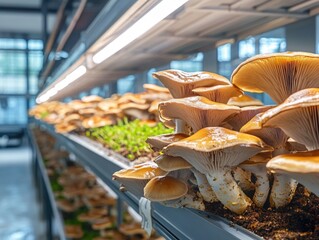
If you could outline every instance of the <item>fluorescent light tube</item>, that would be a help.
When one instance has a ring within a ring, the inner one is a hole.
[[[189,0],[163,0],[149,11],[130,27],[120,35],[98,52],[93,56],[93,62],[97,64],[101,63],[103,61],[119,51],[133,41],[145,33],[158,23],[169,15],[188,1]]]

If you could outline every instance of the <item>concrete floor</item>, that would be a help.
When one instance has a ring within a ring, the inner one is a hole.
[[[45,239],[45,225],[40,216],[40,208],[37,202],[35,185],[34,185],[31,168],[31,151],[29,147],[23,146],[24,147],[14,148],[0,149],[0,240],[41,240]]]

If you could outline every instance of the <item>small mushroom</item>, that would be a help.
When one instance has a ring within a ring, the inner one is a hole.
[[[187,137],[188,137],[188,135],[181,133],[175,133],[171,134],[165,134],[149,137],[148,138],[146,141],[151,147],[154,151],[159,151],[171,143],[178,141]]]
[[[94,117],[87,118],[83,120],[82,124],[83,128],[89,129],[90,128],[94,128],[106,126],[115,124],[115,119],[113,117],[107,116],[102,117],[98,116],[92,116]]]
[[[86,212],[82,213],[77,216],[77,219],[82,222],[90,222],[100,218],[107,214],[108,212],[106,208],[93,208]]]
[[[64,228],[65,234],[67,238],[72,239],[80,239],[82,238],[84,234],[82,229],[80,225],[65,225]]]
[[[196,88],[192,90],[197,95],[205,97],[210,100],[216,102],[227,104],[228,100],[233,97],[237,97],[243,94],[241,90],[234,86],[230,85],[216,85],[218,86]]]
[[[192,129],[195,132],[205,127],[214,126],[218,126],[227,118],[231,116],[240,112],[240,108],[235,106],[230,106],[221,103],[213,102],[204,97],[197,96],[195,97],[191,97],[179,99],[174,99],[163,102],[159,104],[159,108],[160,118],[163,122],[172,120],[173,119],[179,119],[187,123]]]
[[[234,212],[239,214],[243,213],[250,204],[250,200],[238,186],[234,180],[231,173],[231,168],[237,166],[247,159],[262,151],[270,151],[273,149],[262,142],[263,141],[256,137],[251,135],[240,133],[220,127],[208,127],[198,131],[193,135],[180,141],[171,144],[164,149],[164,153],[173,156],[179,156],[185,159],[191,164],[200,172],[206,175],[207,179],[219,200],[229,209]]]
[[[143,196],[144,192],[144,188],[147,183],[153,178],[157,176],[162,176],[166,175],[166,172],[161,169],[153,162],[149,162],[135,166],[127,169],[123,169],[114,173],[113,175],[113,179],[118,181],[122,183],[122,184],[125,188],[126,189],[134,194],[139,197]]]
[[[111,217],[104,217],[102,218],[94,219],[92,224],[92,228],[95,230],[99,230],[111,228],[114,226],[114,219]]]
[[[247,95],[244,94],[237,97],[233,97],[228,100],[227,104],[229,105],[241,107],[258,106],[263,106],[263,103],[260,101],[248,95]]]
[[[317,87],[319,83],[319,79],[317,73],[317,67],[319,63],[319,55],[305,52],[286,52],[280,53],[263,54],[250,58],[239,65],[234,71],[232,75],[232,83],[245,91],[262,93],[260,92],[267,92],[276,103],[281,103],[292,94],[298,91],[306,88]]]
[[[85,96],[81,98],[81,101],[85,103],[98,103],[104,100],[102,97],[94,95],[88,95],[90,96]]]
[[[260,153],[245,161],[239,165],[239,167],[245,169],[245,170],[250,172],[255,175],[256,179],[255,186],[255,192],[253,198],[253,202],[259,207],[263,207],[268,197],[270,187],[269,182],[266,165],[268,161],[269,161],[271,157],[271,153],[270,152],[266,152],[264,153]]]
[[[316,195],[319,196],[319,150],[313,150],[315,151],[304,152],[300,152],[289,154],[285,154],[277,156],[272,159],[267,163],[267,167],[270,171],[287,176],[287,177],[295,179]]]
[[[145,92],[158,93],[169,93],[169,92],[168,88],[163,87],[153,84],[143,84],[143,88],[147,91]]]

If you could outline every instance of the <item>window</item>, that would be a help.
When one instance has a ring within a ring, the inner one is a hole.
[[[24,39],[16,39],[4,38],[0,38],[0,49],[26,49],[27,47],[26,40]]]
[[[202,71],[203,65],[202,63],[203,59],[203,53],[198,53],[193,56],[189,58],[184,60],[172,61],[170,64],[170,68],[172,69],[176,69],[188,72],[193,72]]]
[[[239,58],[247,58],[255,55],[256,54],[255,47],[255,38],[248,38],[250,39],[243,40],[239,42]]]
[[[117,81],[117,84],[118,94],[123,94],[129,92],[134,92],[135,75],[129,75],[129,76],[122,78]]]
[[[229,42],[228,44],[222,45],[217,48],[217,58],[219,62],[230,61],[231,59],[231,45]]]
[[[264,38],[260,38],[259,42],[260,48],[260,53],[265,54],[263,53],[267,53],[282,52],[286,50],[286,43],[284,38],[266,38],[262,37]]]
[[[23,97],[1,97],[0,100],[0,124],[23,124],[27,122],[26,107],[26,99]]]

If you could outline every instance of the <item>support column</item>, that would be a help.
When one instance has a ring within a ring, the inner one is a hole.
[[[216,48],[211,50],[203,52],[204,55],[203,60],[203,71],[215,72],[216,74],[218,71],[218,67],[217,54],[217,50]]]
[[[286,31],[286,47],[287,51],[302,51],[315,53],[316,51],[316,17],[311,17],[311,18],[300,21],[287,25],[285,29]]]

